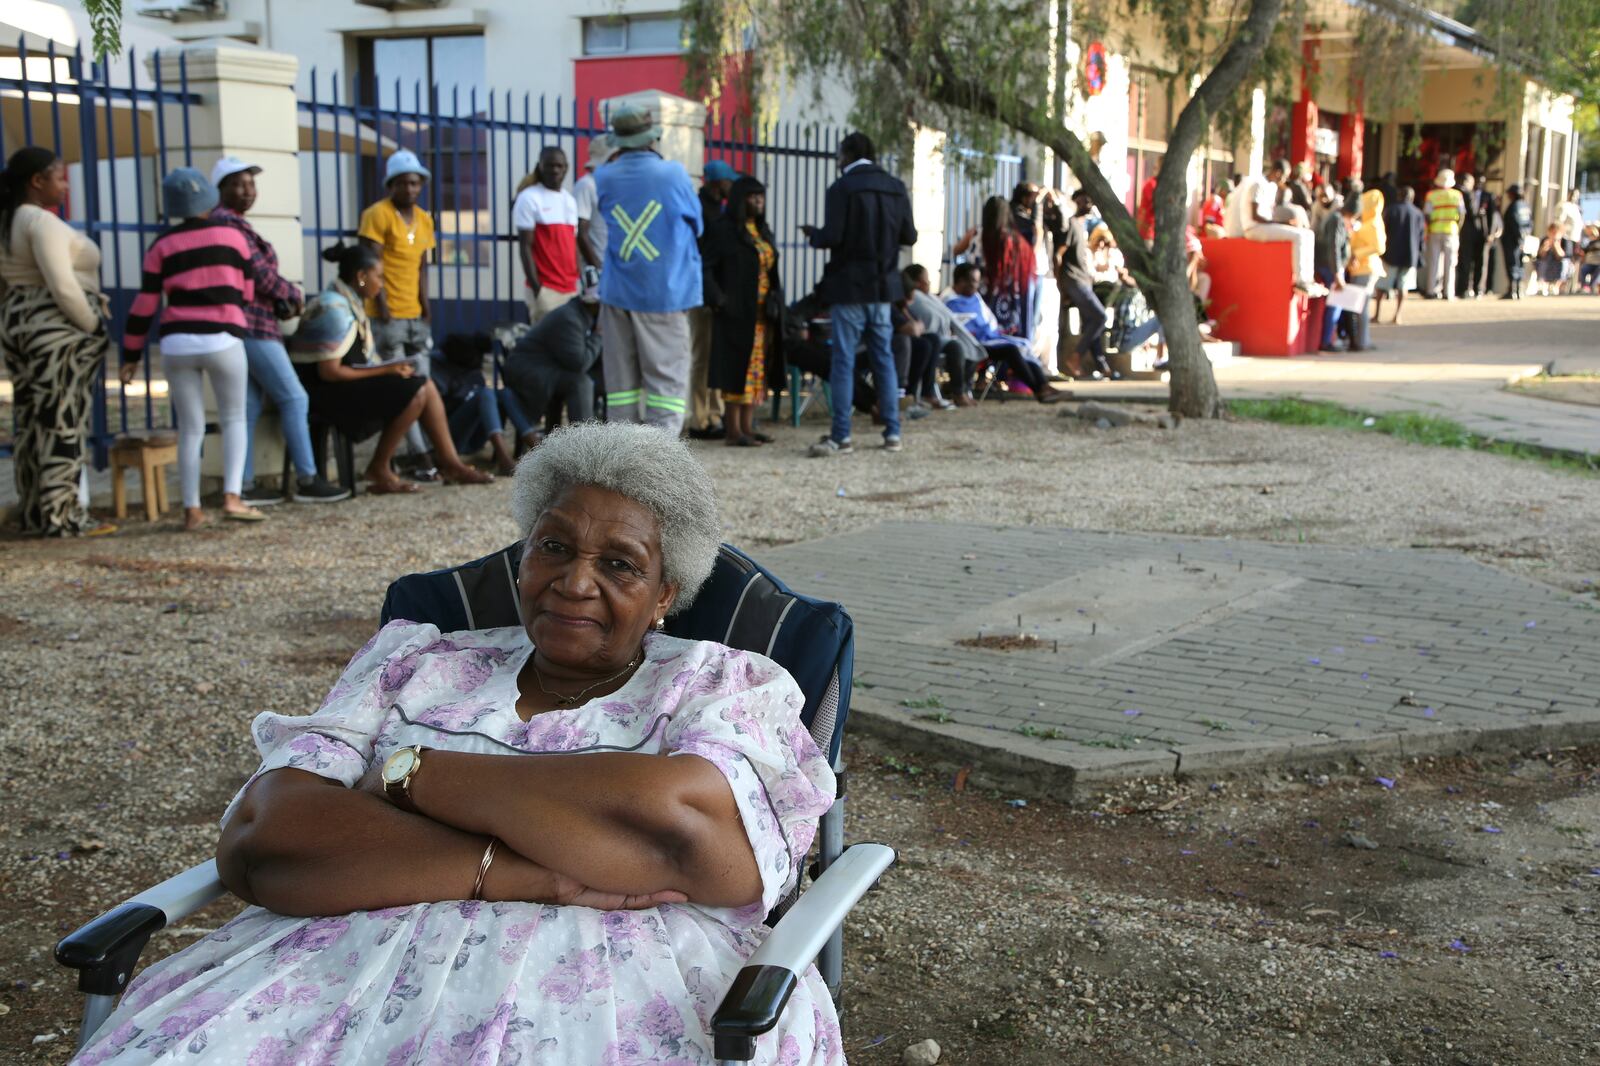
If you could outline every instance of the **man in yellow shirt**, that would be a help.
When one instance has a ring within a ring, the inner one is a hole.
[[[358,236],[382,255],[384,284],[378,296],[367,301],[366,309],[371,321],[376,361],[407,359],[424,380],[429,375],[432,344],[426,266],[426,254],[436,246],[432,217],[418,203],[424,183],[432,177],[413,151],[401,149],[389,156],[384,180],[389,196],[368,207],[360,217]],[[422,457],[416,477],[427,482],[436,477],[425,440],[415,423],[407,432],[405,454]]]
[[[1455,278],[1458,265],[1461,223],[1465,212],[1465,202],[1457,188],[1453,169],[1443,167],[1435,177],[1434,186],[1426,196],[1423,209],[1427,225],[1425,248],[1423,294],[1427,298],[1455,299]]]

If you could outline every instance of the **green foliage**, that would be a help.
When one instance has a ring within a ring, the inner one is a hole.
[[[935,709],[944,707],[941,700],[938,696],[930,696],[924,699],[905,699],[901,701],[901,706],[912,709]]]
[[[1462,0],[1458,17],[1481,33],[1504,65],[1532,77],[1554,90],[1572,94],[1581,101],[1593,101],[1600,86],[1600,0]],[[1520,95],[1520,85],[1507,85],[1502,92]]]
[[[1600,471],[1600,456],[1578,456],[1565,453],[1554,453],[1525,444],[1493,440],[1473,433],[1457,422],[1436,416],[1410,412],[1370,414],[1323,401],[1306,400],[1296,397],[1277,397],[1263,400],[1230,400],[1229,411],[1237,417],[1289,425],[1322,427],[1381,433],[1414,444],[1482,451],[1511,458],[1537,461],[1566,472],[1592,474]]]
[[[120,32],[123,13],[121,0],[84,0],[84,7],[89,19],[93,36],[92,47],[94,59],[102,62],[109,56],[119,55],[122,51]]]

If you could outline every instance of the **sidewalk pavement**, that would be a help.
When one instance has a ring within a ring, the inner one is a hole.
[[[1016,794],[1080,800],[1091,790],[1128,778],[1219,774],[1242,769],[1307,769],[1362,759],[1379,775],[1416,755],[1592,742],[1600,735],[1600,611],[1594,603],[1453,554],[1029,528],[906,522],[770,549],[762,560],[800,591],[849,605],[857,638],[851,726],[973,767],[974,783]],[[1005,651],[972,642],[1031,635],[1031,648]]]
[[[1449,418],[1482,436],[1574,452],[1600,453],[1600,409],[1524,396],[1504,390],[1505,383],[1555,368],[1557,373],[1600,373],[1600,297],[1571,296],[1502,301],[1496,298],[1450,302],[1407,299],[1404,326],[1389,325],[1394,301],[1386,301],[1384,324],[1372,327],[1375,351],[1298,357],[1241,357],[1215,370],[1224,397],[1241,398],[1291,394],[1373,412],[1416,411]],[[1084,399],[1134,399],[1165,403],[1167,385],[1155,381],[1074,382],[1073,393]]]

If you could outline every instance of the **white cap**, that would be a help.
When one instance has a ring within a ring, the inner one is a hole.
[[[210,176],[211,183],[215,186],[219,186],[222,180],[237,173],[246,172],[252,174],[258,173],[262,170],[260,166],[246,162],[234,156],[223,156],[213,167]]]

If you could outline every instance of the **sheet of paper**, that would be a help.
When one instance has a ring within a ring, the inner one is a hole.
[[[1341,289],[1331,291],[1327,299],[1327,306],[1352,313],[1359,314],[1364,308],[1368,299],[1369,291],[1363,287],[1347,284]]]

